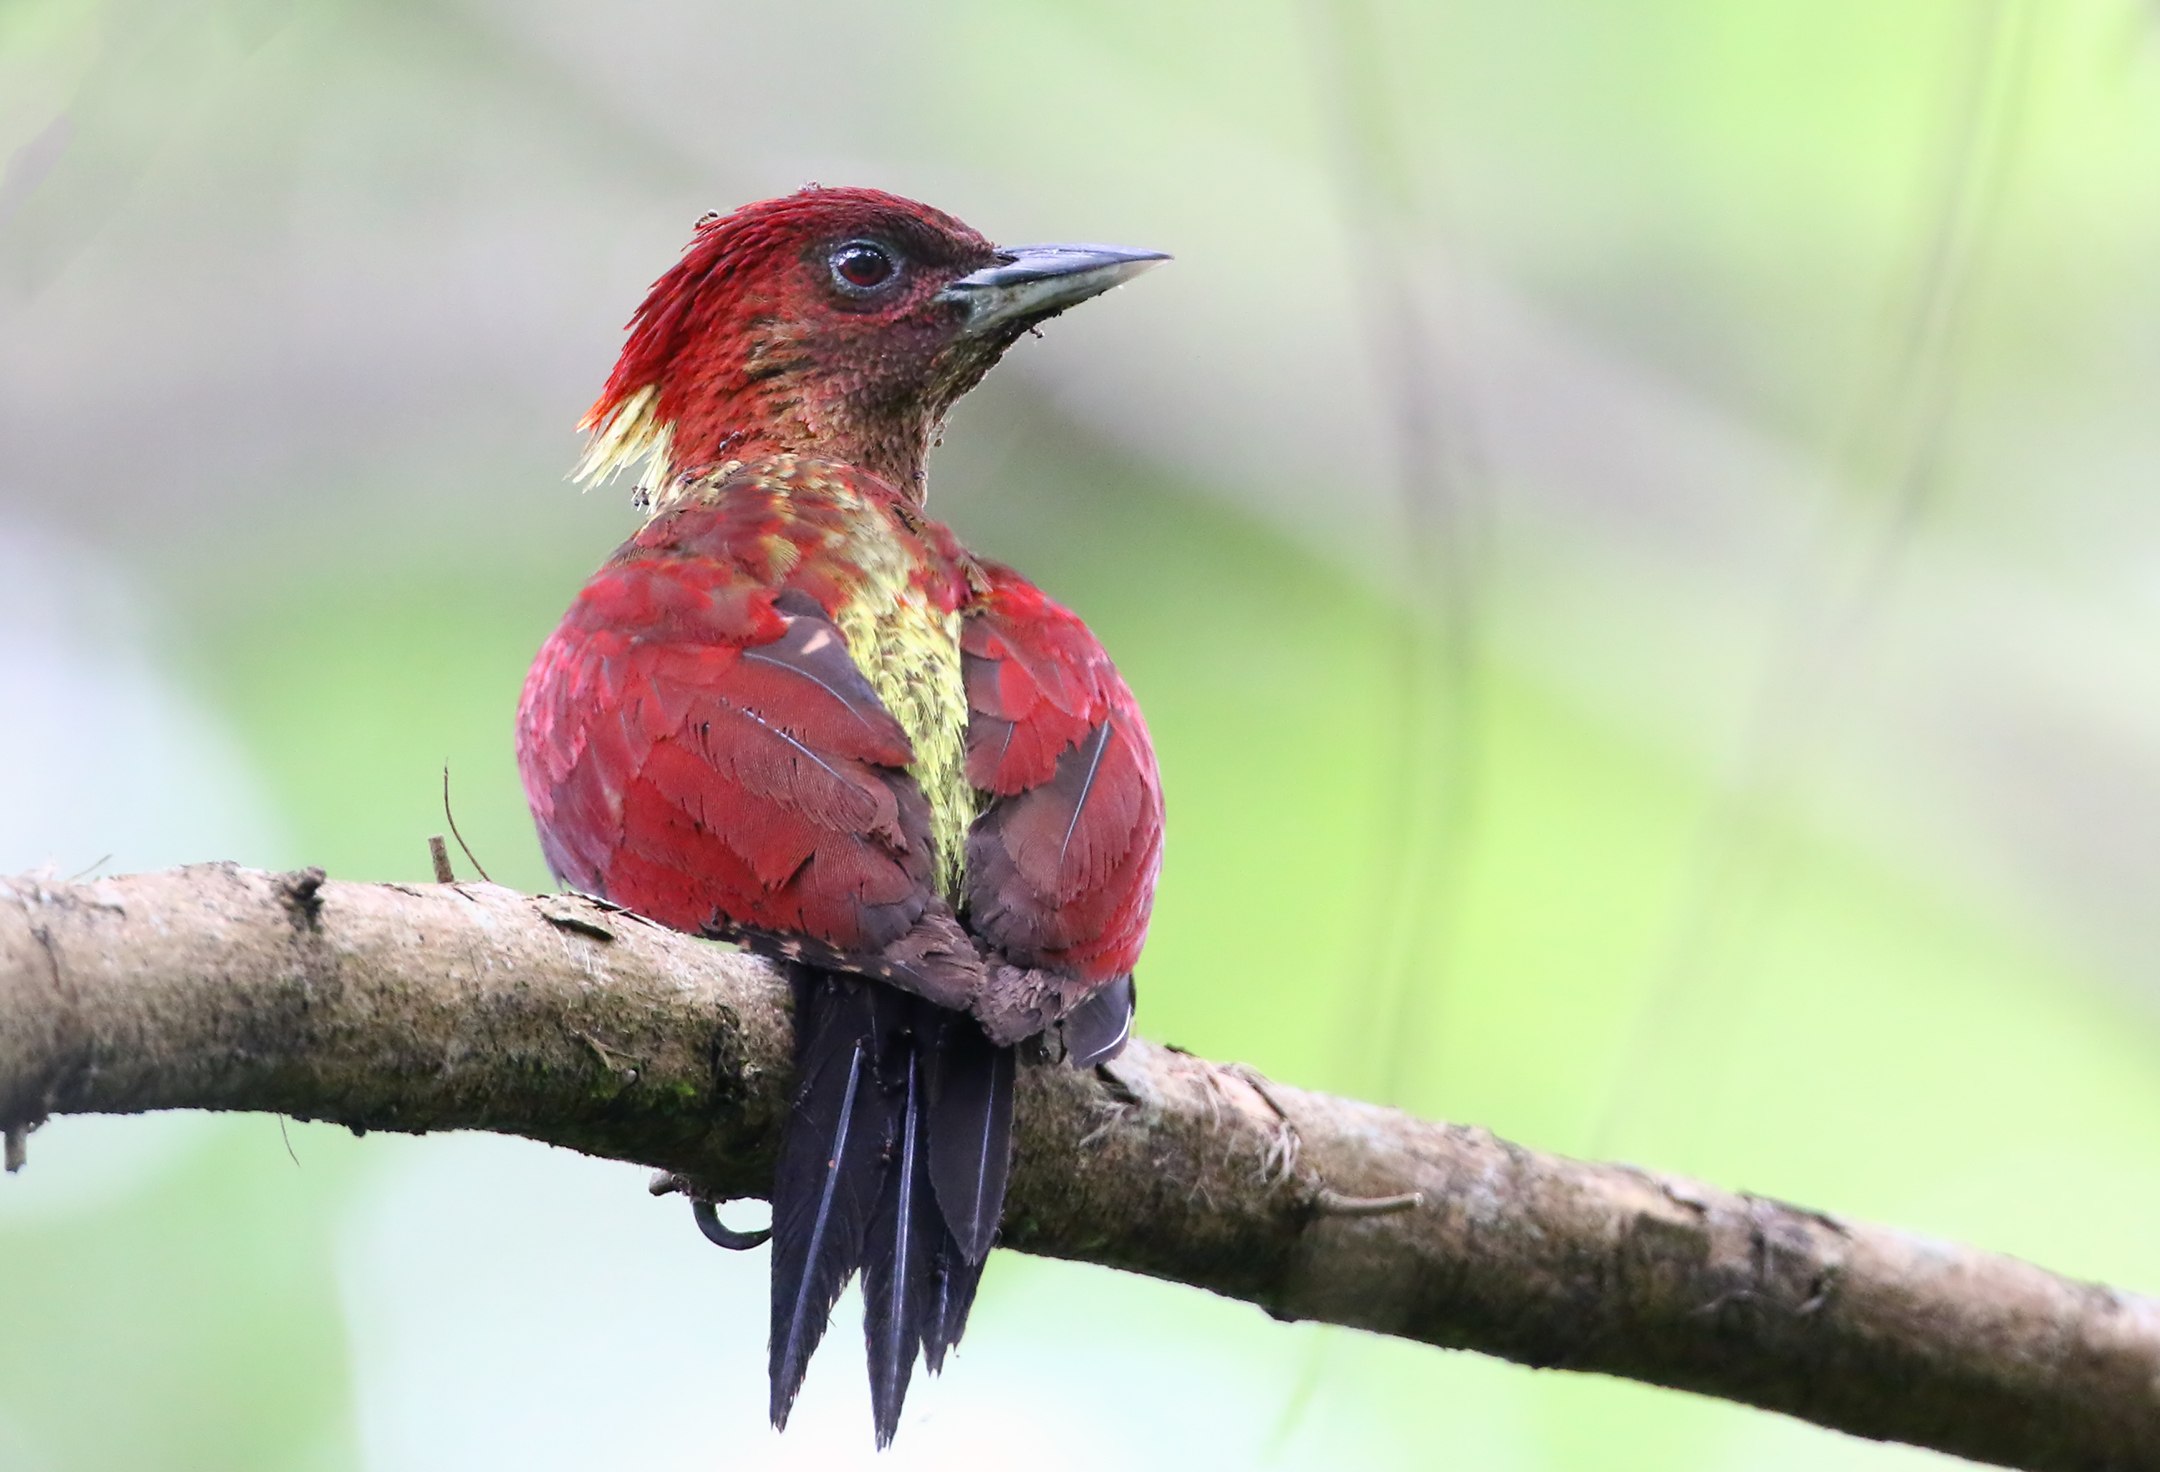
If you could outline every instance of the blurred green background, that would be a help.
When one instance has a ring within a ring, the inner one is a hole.
[[[627,505],[562,479],[628,313],[704,211],[823,180],[922,196],[1002,239],[1102,239],[1174,250],[1179,261],[1030,340],[957,414],[933,466],[933,509],[1088,616],[1146,704],[1170,789],[1171,842],[1141,996],[1151,1036],[1567,1151],[1612,1155],[2016,1253],[2130,1287],[2160,1288],[2160,285],[2160,15],[2141,0],[1469,0],[1300,6],[1115,0],[608,4],[559,0],[0,0],[0,868],[319,863],[341,878],[423,878],[447,762],[462,830],[498,882],[545,884],[512,766],[509,723],[525,664],[582,577],[635,523]],[[58,1121],[0,1190],[0,1469],[317,1469],[1039,1465],[1729,1469],[1903,1467],[1929,1460],[1708,1401],[1267,1320],[1197,1293],[1064,1265],[1001,1257],[957,1368],[916,1392],[894,1453],[873,1459],[860,1369],[842,1328],[785,1440],[763,1427],[763,1258],[717,1254],[630,1169],[494,1138],[363,1139],[263,1118]]]

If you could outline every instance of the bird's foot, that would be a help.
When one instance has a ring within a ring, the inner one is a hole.
[[[693,1199],[693,1212],[697,1224],[707,1239],[716,1245],[732,1251],[751,1250],[767,1242],[772,1234],[770,1227],[745,1230],[732,1229],[720,1221],[717,1202]]]
[[[751,1250],[767,1242],[772,1235],[769,1227],[744,1230],[729,1227],[719,1219],[719,1208],[727,1203],[728,1198],[717,1199],[704,1195],[684,1176],[671,1172],[660,1172],[650,1181],[648,1189],[652,1195],[683,1194],[691,1199],[694,1217],[702,1234],[715,1245],[734,1251]]]

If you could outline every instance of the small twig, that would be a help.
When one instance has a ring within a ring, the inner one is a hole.
[[[603,896],[582,890],[572,888],[560,891],[550,898],[572,898],[580,900],[605,914],[619,916],[642,925],[664,929],[659,923],[626,906],[609,900]]]
[[[452,884],[457,881],[448,855],[445,838],[439,834],[429,836],[428,845],[434,876],[437,883]]]
[[[1250,1065],[1239,1063],[1219,1066],[1212,1072],[1238,1079],[1254,1092],[1275,1116],[1277,1125],[1262,1163],[1263,1178],[1274,1183],[1286,1182],[1296,1173],[1302,1143],[1296,1124],[1273,1091],[1266,1077]]]
[[[1387,1216],[1417,1209],[1425,1203],[1424,1193],[1417,1191],[1374,1197],[1358,1197],[1346,1195],[1327,1187],[1320,1187],[1313,1197],[1315,1207],[1321,1214],[1355,1218]]]
[[[468,860],[484,882],[493,883],[492,879],[464,839],[456,824],[450,798],[450,770],[446,763],[442,773],[442,792],[444,812],[449,828]]]
[[[282,898],[299,922],[311,926],[319,924],[323,905],[321,891],[326,881],[326,873],[320,866],[310,866],[278,875],[278,881]]]
[[[585,1030],[573,1030],[572,1035],[587,1046],[598,1060],[604,1071],[616,1076],[626,1083],[635,1083],[639,1076],[639,1068],[633,1065],[645,1061],[635,1055],[612,1048]],[[663,1194],[655,1188],[654,1194]]]
[[[615,933],[604,925],[571,909],[557,907],[553,902],[559,896],[548,896],[536,908],[542,919],[556,927],[606,942],[616,940]]]

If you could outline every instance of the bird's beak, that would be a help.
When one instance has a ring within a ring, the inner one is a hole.
[[[996,263],[951,282],[938,293],[939,299],[960,304],[967,312],[962,332],[970,337],[1016,321],[1033,324],[1101,293],[1171,257],[1162,252],[1089,244],[1055,244],[1000,248]]]

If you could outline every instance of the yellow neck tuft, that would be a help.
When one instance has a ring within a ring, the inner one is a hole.
[[[590,487],[604,483],[644,462],[645,468],[637,483],[641,500],[651,504],[661,501],[674,473],[672,459],[673,425],[658,413],[659,385],[650,383],[621,402],[601,420],[589,417],[582,425],[591,435],[571,478]]]

